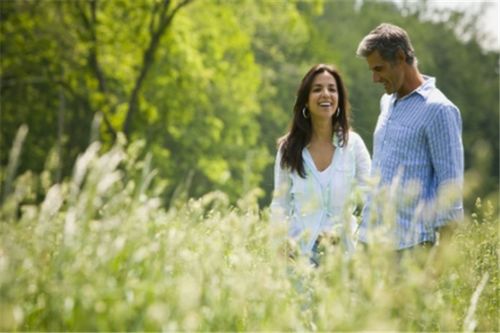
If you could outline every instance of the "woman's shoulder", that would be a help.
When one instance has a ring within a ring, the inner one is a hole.
[[[360,143],[364,143],[364,142],[360,135],[356,132],[352,130],[349,131],[349,135],[348,144],[351,145],[356,145]]]

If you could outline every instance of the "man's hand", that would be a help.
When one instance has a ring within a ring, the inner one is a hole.
[[[458,226],[458,225],[455,221],[451,221],[446,224],[440,227],[436,228],[437,238],[436,246],[437,245],[444,245],[450,242]]]

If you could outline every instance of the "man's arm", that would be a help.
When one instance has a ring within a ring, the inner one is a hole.
[[[440,228],[452,221],[459,221],[463,219],[463,208],[462,197],[463,183],[464,161],[463,146],[461,137],[462,129],[462,123],[459,110],[452,105],[440,106],[435,112],[435,115],[427,128],[427,136],[430,149],[431,158],[437,182],[436,214],[435,228]]]

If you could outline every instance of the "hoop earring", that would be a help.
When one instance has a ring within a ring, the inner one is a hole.
[[[335,114],[335,118],[339,118],[340,116],[340,111],[341,113],[340,107],[338,107]]]
[[[302,110],[302,114],[305,119],[309,118],[309,117],[306,112],[307,110],[307,109],[305,106]]]

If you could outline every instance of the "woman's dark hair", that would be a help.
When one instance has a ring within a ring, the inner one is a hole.
[[[302,151],[311,140],[312,130],[311,117],[304,118],[302,111],[307,104],[314,79],[319,74],[326,72],[330,73],[336,81],[338,93],[338,103],[339,111],[331,119],[333,127],[333,131],[338,137],[340,146],[346,145],[348,141],[348,135],[350,127],[350,105],[347,96],[347,92],[341,77],[337,70],[331,65],[319,64],[312,67],[304,76],[298,90],[293,110],[293,118],[289,132],[278,140],[278,145],[282,154],[281,167],[290,169],[292,172],[296,172],[303,178],[305,178],[305,173],[304,162],[302,156]]]

